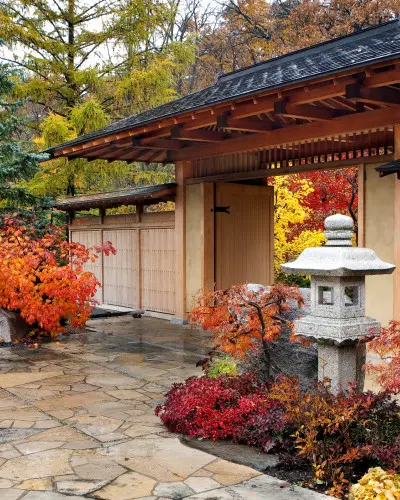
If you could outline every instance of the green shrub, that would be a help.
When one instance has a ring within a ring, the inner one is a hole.
[[[223,375],[230,376],[237,376],[238,374],[237,366],[235,362],[231,360],[228,356],[223,357],[225,358],[220,359],[216,358],[212,359],[209,366],[207,368],[207,375],[212,378],[217,378]]]

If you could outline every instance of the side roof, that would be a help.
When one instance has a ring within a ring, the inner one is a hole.
[[[265,90],[278,89],[290,84],[304,82],[320,77],[327,76],[349,69],[394,59],[400,56],[400,21],[396,19],[386,23],[304,49],[289,53],[246,68],[222,75],[214,85],[176,100],[138,114],[113,123],[103,128],[56,146],[48,148],[45,152],[50,154],[57,150],[68,146],[72,146],[115,133],[184,113],[196,110]]]
[[[54,208],[68,212],[78,210],[88,210],[94,208],[111,208],[123,205],[134,205],[138,204],[147,205],[155,204],[161,201],[174,200],[176,192],[176,183],[167,183],[158,185],[139,187],[103,193],[99,193],[66,198],[55,201]]]

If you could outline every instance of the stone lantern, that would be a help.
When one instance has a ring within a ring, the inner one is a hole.
[[[310,314],[295,321],[295,334],[318,343],[318,380],[331,379],[331,389],[334,393],[347,388],[349,383],[361,379],[361,367],[363,363],[363,357],[358,346],[358,340],[378,330],[380,325],[376,320],[365,316],[365,275],[390,274],[396,269],[394,265],[381,261],[372,249],[352,247],[353,222],[350,217],[337,214],[325,219],[325,236],[328,242],[322,247],[306,248],[295,261],[281,265],[282,269],[287,273],[311,275],[311,310]]]

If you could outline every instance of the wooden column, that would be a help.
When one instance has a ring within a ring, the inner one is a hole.
[[[141,235],[141,230],[140,226],[138,226],[135,232],[136,241],[137,259],[136,263],[137,271],[137,282],[138,298],[137,307],[140,311],[142,309],[143,301],[143,294],[142,271],[142,251],[141,244],[142,246]],[[143,205],[136,205],[136,222],[139,224],[142,222],[142,218],[144,209]]]
[[[365,165],[363,164],[358,167],[358,247],[365,247]]]
[[[202,204],[201,223],[201,252],[202,256],[201,271],[201,277],[202,289],[205,291],[214,289],[215,278],[214,271],[214,257],[215,253],[214,246],[214,183],[201,183],[201,200]]]
[[[175,165],[175,174],[177,186],[175,205],[175,231],[176,265],[176,286],[175,293],[176,305],[175,316],[180,319],[184,319],[186,315],[186,191],[184,182],[186,178],[191,177],[192,173],[192,166],[191,161],[177,161]]]
[[[393,319],[400,320],[400,181],[397,177],[397,175],[393,175],[394,179],[393,180],[395,184],[394,189],[394,264],[397,266],[393,276],[394,282],[394,304]],[[400,124],[394,124],[394,159],[400,159]]]

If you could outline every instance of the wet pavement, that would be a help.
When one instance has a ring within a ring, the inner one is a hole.
[[[50,500],[94,498],[108,500],[126,500],[137,499],[158,500],[186,498],[215,500],[220,499],[321,499],[327,497],[282,482],[243,465],[236,464],[182,444],[176,435],[169,433],[154,414],[154,409],[170,386],[200,372],[195,363],[208,349],[208,339],[205,333],[152,318],[125,317],[93,320],[87,324],[91,331],[69,336],[40,349],[6,348],[0,350],[0,500]]]

